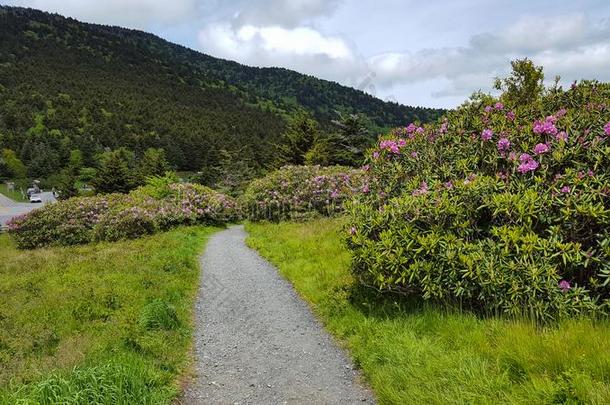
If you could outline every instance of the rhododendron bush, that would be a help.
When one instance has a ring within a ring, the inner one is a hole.
[[[75,198],[47,205],[24,215],[14,218],[8,225],[10,233],[20,248],[35,248],[51,245],[72,245],[104,240],[113,241],[123,239],[135,238],[180,225],[209,224],[220,224],[237,219],[238,211],[235,202],[230,198],[203,186],[190,184],[175,184],[157,179],[152,179],[151,184],[132,191],[129,195],[115,194]]]
[[[351,199],[355,194],[368,192],[366,169],[354,169],[337,166],[328,167],[312,166],[287,166],[269,174],[263,178],[255,180],[250,184],[242,198],[243,205],[249,218],[253,220],[268,220],[303,219],[316,215],[330,216],[344,211],[344,201]]]
[[[511,105],[503,95],[497,101],[488,96],[475,97],[435,125],[420,127],[413,125],[398,129],[383,138],[368,157],[370,193],[359,195],[349,208],[348,244],[353,254],[353,270],[363,283],[385,290],[392,290],[487,313],[531,316],[536,319],[547,319],[583,312],[603,312],[608,308],[610,265],[610,86],[594,82],[581,82],[566,90],[554,86],[529,104]]]

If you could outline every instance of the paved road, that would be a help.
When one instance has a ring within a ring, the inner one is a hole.
[[[13,200],[7,197],[0,193],[0,228],[4,227],[5,225],[12,217],[26,213],[47,203],[55,201],[52,192],[42,192],[42,197],[43,203],[41,204],[20,203]]]
[[[279,275],[276,269],[244,244],[246,233],[240,225],[215,234],[211,239],[201,260],[202,272],[202,283],[197,304],[195,350],[197,378],[187,388],[180,402],[190,404],[348,404],[374,402],[372,394],[360,385],[358,373],[343,351],[339,349],[312,314],[309,308],[297,295],[290,284]]]

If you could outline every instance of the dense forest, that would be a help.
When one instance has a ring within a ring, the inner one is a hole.
[[[67,169],[76,154],[81,167],[98,167],[102,155],[122,148],[132,153],[134,163],[152,148],[161,148],[170,166],[177,170],[202,171],[204,182],[211,183],[235,170],[255,173],[282,163],[282,156],[290,155],[290,143],[294,141],[294,127],[314,128],[305,135],[308,149],[318,140],[316,150],[330,149],[337,145],[353,149],[349,136],[332,137],[319,135],[352,128],[359,134],[355,142],[362,145],[362,132],[372,136],[382,129],[416,121],[426,122],[439,118],[440,110],[404,106],[379,100],[361,91],[281,68],[254,68],[215,58],[163,40],[151,34],[128,29],[83,23],[57,15],[24,8],[0,7],[0,145],[4,158],[0,168],[0,176],[10,177],[7,160],[22,161],[28,178],[45,178]],[[324,163],[332,157],[313,158],[314,163]]]

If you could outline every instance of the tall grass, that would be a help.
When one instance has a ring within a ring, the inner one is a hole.
[[[184,228],[142,239],[116,243],[105,243],[65,248],[50,248],[27,251],[18,251],[7,235],[0,235],[0,404],[28,403],[37,404],[96,404],[169,403],[178,392],[177,378],[187,369],[192,330],[191,315],[198,284],[199,268],[197,258],[213,228],[194,227]]]
[[[478,317],[468,313],[430,306],[396,297],[381,297],[370,291],[356,288],[349,270],[350,257],[342,243],[341,220],[320,220],[307,223],[248,224],[247,228],[251,235],[247,242],[277,266],[282,274],[291,281],[297,290],[311,305],[330,332],[348,348],[355,362],[359,365],[382,404],[435,403],[610,403],[610,322],[585,319],[575,319],[541,329],[528,321]]]

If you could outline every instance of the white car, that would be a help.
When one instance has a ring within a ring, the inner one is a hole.
[[[31,194],[29,199],[30,201],[30,203],[42,203],[42,198],[41,194]]]

